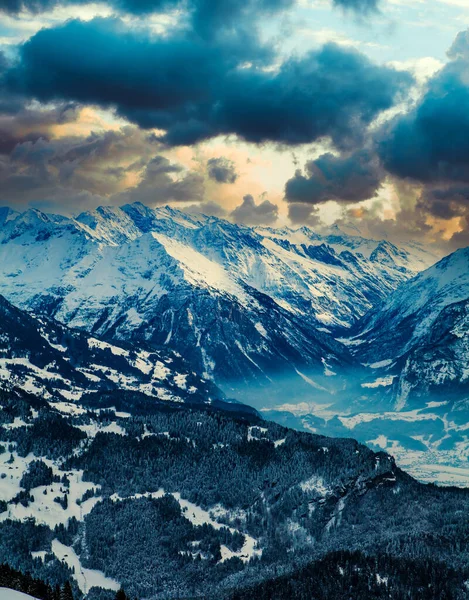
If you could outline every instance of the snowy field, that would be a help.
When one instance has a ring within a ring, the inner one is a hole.
[[[0,587],[0,600],[36,600],[32,596],[8,588]]]

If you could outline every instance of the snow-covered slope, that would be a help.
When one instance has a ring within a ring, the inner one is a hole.
[[[164,401],[185,402],[193,404],[210,403],[224,398],[223,393],[212,383],[202,379],[193,373],[179,355],[167,349],[159,351],[133,347],[129,344],[110,344],[88,334],[72,330],[44,317],[34,318],[12,305],[0,296],[0,388],[6,389],[18,388],[32,394],[36,394],[49,401],[60,410],[66,412],[77,410],[74,404],[85,394],[112,392],[119,390],[138,392]]]
[[[0,587],[0,599],[3,600],[37,600],[30,595],[14,590],[8,588]]]
[[[97,586],[113,591],[122,586],[131,597],[149,598],[201,597],[226,598],[225,590],[233,590],[233,574],[247,581],[252,570],[255,577],[272,572],[268,557],[281,548],[283,565],[314,547],[317,552],[323,545],[326,552],[341,545],[342,517],[347,531],[363,541],[368,527],[370,502],[373,507],[385,493],[388,497],[385,516],[393,518],[396,504],[417,485],[396,467],[391,457],[381,452],[376,454],[352,440],[335,440],[293,432],[258,418],[234,419],[205,410],[178,411],[160,405],[142,415],[132,406],[127,414],[87,404],[84,412],[59,414],[54,406],[37,407],[38,398],[0,394],[0,552],[19,569],[45,576],[54,584],[58,577],[73,579],[84,595]],[[94,590],[89,597],[108,597],[106,592]],[[14,535],[19,541],[4,549]],[[386,527],[380,542],[384,544],[388,534]],[[265,555],[266,561],[251,560]]]
[[[263,414],[284,424],[315,433],[344,437],[351,436],[373,448],[380,448],[393,454],[399,465],[421,480],[469,486],[469,247],[454,253],[399,287],[383,306],[371,311],[351,330],[349,336],[341,339],[364,369],[349,373],[346,392],[335,396],[325,406],[311,401],[296,402],[292,400],[274,407],[268,403],[259,407]]]
[[[371,364],[375,378],[388,377],[388,399],[398,411],[406,407],[420,407],[430,400],[455,400],[461,408],[461,402],[469,400],[469,247],[453,253],[400,287],[381,308],[370,312],[359,324],[358,333],[354,332],[353,338],[346,341],[354,354],[361,362]]]
[[[421,267],[421,259],[386,242],[378,242],[347,236],[338,230],[323,239],[308,228],[295,231],[243,227],[215,218],[187,214],[168,207],[153,209],[138,203],[118,208],[99,208],[72,219],[31,210],[7,219],[0,230],[0,291],[17,306],[51,316],[66,324],[105,337],[151,343],[154,347],[167,345],[184,355],[196,370],[227,386],[232,394],[253,384],[267,385],[280,374],[288,388],[292,380],[307,392],[341,386],[333,380],[333,374],[354,364],[347,347],[334,339],[331,331],[351,325]]]

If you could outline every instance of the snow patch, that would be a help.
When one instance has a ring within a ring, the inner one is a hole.
[[[65,562],[72,571],[72,575],[81,591],[86,595],[92,587],[98,587],[115,591],[120,590],[120,584],[113,579],[106,577],[101,571],[89,569],[82,567],[80,560],[74,549],[63,544],[55,538],[52,542],[52,551],[59,561]]]

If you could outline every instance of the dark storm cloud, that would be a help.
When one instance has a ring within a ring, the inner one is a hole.
[[[315,227],[320,224],[320,218],[318,213],[318,209],[314,206],[310,204],[300,203],[290,203],[288,209],[288,215],[292,223],[295,224],[307,225],[311,227]]]
[[[272,14],[290,7],[294,4],[294,0],[249,0],[242,2],[238,0],[110,0],[106,3],[122,11],[138,15],[165,11],[177,7],[184,8],[196,16],[196,20],[204,22],[203,27],[209,27],[215,25],[222,25],[249,13],[268,13]],[[0,11],[5,13],[16,14],[22,11],[28,11],[34,13],[40,13],[59,5],[85,4],[87,0],[0,0]]]
[[[17,92],[10,90],[6,80],[9,72],[12,66],[12,61],[8,59],[4,52],[0,51],[0,115],[14,115],[24,108],[27,101],[25,97]]]
[[[155,13],[165,12],[177,8],[187,12],[191,26],[197,31],[210,37],[217,31],[239,25],[244,22],[248,23],[262,15],[271,15],[290,8],[295,4],[297,0],[246,0],[242,2],[238,0],[107,0],[107,4],[118,11],[140,16]],[[76,5],[85,4],[87,0],[0,0],[0,12],[16,15],[24,11],[39,14],[59,6]],[[377,12],[380,0],[333,0],[334,6],[363,15]]]
[[[450,60],[444,68],[432,77],[422,98],[414,110],[407,114],[399,116],[382,128],[377,137],[377,147],[384,165],[388,171],[402,178],[406,178],[425,183],[458,182],[469,182],[469,87],[468,83],[469,67],[469,34],[463,31],[456,39],[448,55]]]
[[[454,234],[448,244],[455,247],[469,243],[469,110],[469,32],[459,33],[448,54],[449,62],[430,79],[422,97],[413,110],[406,114],[397,116],[379,130],[375,137],[377,151],[385,169],[395,177],[424,186],[415,208],[415,213],[421,221],[430,216],[443,221],[459,218],[460,232]]]
[[[297,0],[210,0],[189,0],[188,4],[189,14],[189,23],[191,28],[204,38],[214,38],[225,36],[229,33],[251,30],[260,19],[276,14],[293,6]]]
[[[231,219],[235,222],[253,226],[260,225],[273,225],[277,221],[278,215],[278,206],[267,200],[264,200],[258,204],[256,204],[252,195],[248,194],[243,197],[243,202],[230,213]]]
[[[447,220],[456,217],[460,217],[469,214],[469,187],[457,187],[451,186],[447,188],[427,189],[423,191],[418,203],[418,208],[438,218]]]
[[[297,203],[319,204],[331,200],[342,202],[356,202],[373,197],[379,188],[384,175],[377,159],[373,153],[367,150],[361,150],[349,156],[335,156],[330,153],[324,154],[317,159],[309,162],[305,165],[305,175],[298,169],[293,178],[287,181],[285,188],[285,197],[287,201]]]
[[[272,15],[289,8],[294,4],[295,0],[233,0],[107,0],[106,3],[114,9],[121,12],[141,16],[149,14],[166,12],[175,9],[181,10],[189,27],[204,37],[212,37],[222,31],[248,26],[252,27],[253,21],[264,15]],[[0,0],[0,11],[9,14],[18,14],[23,11],[28,11],[35,14],[41,13],[59,6],[86,4],[87,0]]]
[[[238,177],[234,162],[224,157],[220,157],[216,158],[212,158],[207,161],[207,170],[209,178],[210,178],[219,183],[227,183],[234,184]]]
[[[35,141],[41,138],[49,139],[51,132],[57,125],[74,122],[79,114],[79,108],[76,103],[67,101],[56,103],[52,106],[40,106],[31,102],[29,97],[16,90],[11,90],[8,85],[7,76],[13,64],[0,50],[0,154],[9,154],[17,145],[26,141]]]
[[[128,28],[119,19],[96,19],[90,22],[70,21],[62,26],[40,31],[20,48],[20,64],[8,73],[9,85],[15,89],[43,101],[59,99],[116,108],[118,114],[145,128],[157,128],[167,131],[161,140],[171,145],[190,144],[222,134],[235,134],[249,142],[294,144],[307,143],[328,135],[339,147],[349,147],[360,142],[369,123],[382,111],[391,107],[412,81],[409,74],[374,65],[369,59],[355,51],[329,44],[300,58],[287,61],[277,70],[256,68],[262,64],[267,65],[274,57],[251,36],[227,36],[226,40],[210,41],[179,32],[169,37],[155,38]]]
[[[17,14],[23,11],[28,11],[37,14],[50,9],[60,3],[56,0],[0,0],[0,12],[11,14]],[[63,4],[67,4],[66,0]]]

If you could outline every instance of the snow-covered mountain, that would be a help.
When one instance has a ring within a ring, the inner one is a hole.
[[[396,410],[407,408],[421,408],[427,401],[456,400],[460,409],[469,398],[469,247],[451,254],[400,287],[383,306],[367,314],[358,325],[358,330],[348,342],[352,352],[360,361],[371,365],[377,378],[387,382],[381,389],[388,388],[388,398]]]
[[[47,400],[60,410],[73,411],[75,403],[84,396],[108,394],[119,391],[136,392],[149,397],[155,401],[185,402],[194,405],[217,403],[224,406],[224,394],[211,382],[202,379],[190,370],[180,356],[170,350],[157,351],[133,347],[129,344],[119,345],[108,343],[82,332],[74,331],[44,317],[35,318],[12,305],[0,296],[0,389],[19,389]]]
[[[352,385],[353,372],[349,373],[347,392],[340,398],[337,394],[334,402],[321,405],[313,401],[281,403],[273,411],[267,403],[261,408],[264,415],[286,425],[326,435],[355,438],[373,448],[380,448],[393,454],[399,465],[421,480],[469,486],[469,401],[469,247],[454,253],[399,287],[382,306],[370,311],[350,332],[348,336],[341,339],[365,370],[356,370],[355,389]]]
[[[66,324],[111,339],[130,340],[174,348],[192,363],[194,370],[224,385],[230,394],[245,393],[253,385],[269,385],[273,380],[289,391],[293,380],[300,394],[321,393],[344,386],[335,375],[356,364],[347,347],[330,335],[337,328],[349,327],[399,285],[423,267],[423,250],[405,251],[389,243],[348,236],[335,229],[323,238],[308,228],[297,230],[241,227],[214,217],[194,216],[168,207],[153,209],[138,203],[117,208],[99,208],[73,219],[32,210],[19,214],[7,210],[0,232],[0,292],[21,308],[43,313]]]

